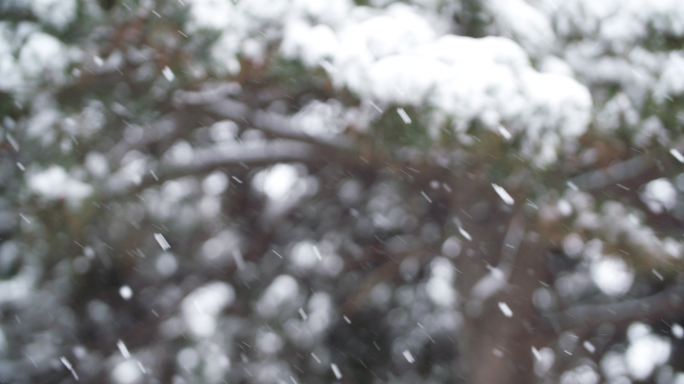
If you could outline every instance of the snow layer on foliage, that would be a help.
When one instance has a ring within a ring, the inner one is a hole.
[[[680,52],[671,52],[663,67],[664,68],[660,78],[654,88],[654,98],[657,102],[661,103],[671,96],[681,95],[684,91],[684,55]]]
[[[325,102],[314,100],[305,105],[301,110],[294,115],[292,122],[295,125],[303,132],[314,137],[332,137],[343,131],[347,124],[348,117],[344,115],[345,109],[342,103],[334,99],[330,99]]]
[[[630,344],[625,353],[625,360],[629,372],[635,380],[643,380],[648,378],[657,367],[666,363],[670,357],[671,349],[670,339],[651,333],[651,328],[641,323],[633,323],[629,328],[627,333],[630,340]]]
[[[142,372],[139,367],[135,360],[124,360],[115,366],[111,373],[111,377],[114,382],[118,384],[134,384],[139,382],[142,377]]]
[[[225,0],[190,0],[186,2],[190,5],[188,29],[192,32],[203,29],[221,29],[229,25],[234,22],[235,10],[232,2]]]
[[[93,192],[92,186],[77,179],[66,172],[64,168],[54,165],[47,169],[29,176],[27,184],[31,190],[49,199],[65,199],[71,208],[75,208],[79,207],[83,199],[89,197]]]
[[[75,19],[77,15],[77,4],[76,0],[31,0],[31,9],[41,22],[51,25],[58,29],[63,29]]]
[[[306,66],[316,66],[324,59],[328,59],[333,57],[339,44],[338,39],[333,30],[328,25],[321,25],[311,26],[306,22],[299,20],[295,20],[287,25],[285,32],[286,37],[281,46],[281,50],[286,57],[297,57],[301,59]]]
[[[670,210],[676,205],[677,199],[677,191],[671,182],[665,178],[661,178],[659,179],[653,180],[647,183],[643,194],[641,197],[644,202],[648,205],[649,209],[655,213],[662,213],[663,209]]]
[[[680,258],[684,255],[684,245],[673,239],[668,237],[663,239],[658,238],[653,228],[643,224],[642,219],[642,213],[636,210],[629,210],[617,202],[611,201],[605,203],[602,208],[602,215],[594,217],[594,220],[599,220],[593,230],[600,230],[602,235],[608,243],[616,244],[623,241],[634,250],[654,258],[663,258],[667,257]],[[580,223],[579,217],[577,225],[581,226],[585,223]]]
[[[66,71],[70,63],[77,60],[81,57],[81,52],[78,48],[67,46],[54,36],[40,31],[37,24],[26,22],[19,23],[16,27],[0,21],[0,90],[7,92],[18,93],[24,96],[32,95],[35,86],[43,82],[51,84],[62,84],[66,78]]]
[[[562,384],[598,384],[600,381],[600,376],[590,365],[584,364],[567,371],[562,374],[559,383]]]
[[[555,40],[555,35],[552,29],[549,18],[538,9],[534,7],[524,0],[489,0],[487,6],[495,18],[497,23],[503,30],[503,35],[507,35],[512,37],[524,47],[526,51],[535,56],[545,56],[551,49]]]
[[[256,189],[265,195],[270,199],[276,201],[281,201],[287,198],[291,194],[298,183],[300,174],[298,167],[289,164],[279,163],[270,168],[260,172],[255,176],[253,184]]]
[[[20,69],[12,53],[12,48],[8,24],[0,22],[0,90],[7,92],[16,90],[21,83],[20,76]]]
[[[35,32],[29,36],[27,40],[23,45],[19,54],[19,64],[27,79],[34,79],[47,78],[58,82],[62,80],[68,61],[68,56],[67,49],[58,39],[51,35],[40,32]]]
[[[182,306],[183,317],[191,333],[198,338],[203,338],[212,336],[216,330],[218,317],[222,310],[233,303],[235,296],[235,291],[229,284],[222,282],[211,282],[193,291],[183,299]]]
[[[347,87],[366,100],[375,100],[384,104],[397,104],[430,105],[436,108],[439,115],[455,117],[457,130],[464,130],[470,120],[483,117],[490,129],[497,130],[502,123],[514,134],[525,132],[525,151],[542,155],[534,158],[539,166],[555,161],[555,149],[561,139],[575,137],[583,133],[590,118],[591,98],[585,87],[563,75],[540,73],[533,69],[525,51],[513,41],[502,37],[490,37],[479,39],[451,35],[439,36],[429,23],[415,12],[415,8],[402,4],[394,4],[381,11],[362,8],[352,9],[347,20],[340,26],[313,25],[303,20],[292,21],[285,30],[281,52],[287,58],[301,58],[306,65],[324,64],[337,87]],[[553,37],[548,23],[539,22],[548,41],[537,44],[548,45]],[[534,10],[534,20],[541,20],[542,15]]]
[[[11,265],[21,257],[23,265],[13,276],[0,280],[0,305],[7,303],[15,303],[28,302],[32,295],[35,294],[35,284],[41,273],[41,269],[38,266],[38,261],[35,256],[28,253],[22,253],[19,244],[13,241],[4,241],[0,247],[0,266],[5,272],[7,267]],[[0,352],[2,351],[3,335],[0,329]]]
[[[227,0],[190,0],[188,31],[211,29],[221,31],[222,35],[212,48],[212,56],[217,70],[234,74],[241,69],[236,57],[239,52],[257,61],[262,60],[266,41],[282,38],[280,54],[289,59],[299,59],[309,67],[321,65],[325,68],[338,88],[345,87],[353,91],[364,101],[374,101],[384,104],[430,105],[435,108],[436,122],[448,117],[454,118],[454,129],[463,132],[472,120],[484,116],[489,129],[498,131],[502,123],[512,135],[523,134],[523,152],[539,166],[547,165],[556,159],[556,149],[563,139],[573,138],[583,133],[589,121],[592,101],[586,88],[565,75],[539,72],[533,69],[526,53],[518,44],[505,37],[490,37],[479,39],[450,35],[441,36],[418,6],[396,3],[380,9],[356,6],[349,0],[323,2],[311,0],[241,1],[234,3]],[[492,0],[491,8],[501,21],[502,29],[521,42],[524,48],[536,56],[544,56],[555,39],[546,15],[521,0],[513,4]],[[435,136],[441,127],[431,124]]]
[[[681,94],[684,90],[682,79],[682,55],[678,51],[667,53],[663,43],[664,36],[684,38],[684,3],[677,0],[607,0],[603,1],[581,0],[545,0],[542,7],[553,22],[560,42],[564,57],[586,84],[599,85],[614,83],[621,85],[624,95],[618,94],[616,102],[606,104],[605,110],[599,112],[599,128],[605,128],[603,123],[606,119],[618,122],[623,115],[627,121],[627,127],[636,130],[640,112],[651,95],[657,103],[666,102],[671,96]],[[660,51],[638,45],[649,41],[662,47]],[[616,128],[613,122],[608,128]]]
[[[628,292],[634,282],[635,272],[623,259],[612,256],[601,256],[593,261],[591,265],[591,275],[595,283],[604,294],[611,296],[616,296],[624,294]]]
[[[554,4],[557,28],[563,34],[597,35],[602,39],[611,40],[616,43],[625,42],[631,42],[644,37],[650,33],[649,28],[654,31],[680,36],[684,35],[684,3],[677,0],[605,0],[601,1],[583,0],[560,1],[556,0],[546,0],[546,2]]]
[[[132,184],[139,185],[142,181],[143,176],[148,169],[148,158],[140,152],[136,150],[127,152],[121,161],[121,168],[113,174],[108,182],[112,188],[124,188]]]
[[[256,305],[257,310],[263,315],[267,317],[275,316],[283,307],[296,301],[299,295],[299,286],[296,279],[288,275],[281,275],[276,277],[263,294]]]
[[[455,273],[450,261],[443,257],[437,257],[430,263],[431,276],[426,285],[426,290],[429,297],[435,304],[440,306],[449,307],[455,304],[457,297],[457,293],[453,288],[453,282]]]

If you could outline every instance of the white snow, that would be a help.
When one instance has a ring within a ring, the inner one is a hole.
[[[496,184],[492,184],[493,187],[496,192],[503,201],[508,205],[512,205],[514,204],[514,200],[503,187],[501,187]]]
[[[450,307],[456,302],[458,293],[453,289],[453,283],[455,276],[453,267],[450,261],[443,257],[436,257],[430,264],[431,275],[425,287],[428,297],[437,305],[443,307]]]
[[[44,23],[51,25],[60,30],[62,30],[76,18],[78,5],[76,0],[30,0],[31,8],[32,12]]]
[[[300,58],[306,66],[312,67],[319,65],[322,61],[333,57],[339,44],[337,36],[333,30],[327,25],[317,25],[313,27],[302,21],[298,20],[294,20],[286,26],[283,41],[280,48],[282,55],[287,58],[294,59]]]
[[[258,301],[256,307],[261,314],[267,316],[275,316],[282,307],[293,303],[297,298],[299,290],[299,285],[296,279],[288,275],[278,275],[268,287]]]
[[[513,313],[509,306],[504,302],[499,302],[498,304],[499,308],[506,317],[512,317],[513,315]]]
[[[593,260],[590,269],[591,276],[594,281],[600,290],[607,295],[612,296],[618,296],[627,293],[631,287],[635,277],[635,271],[623,259],[613,256],[602,256]]]
[[[593,367],[587,364],[582,364],[563,373],[560,378],[559,383],[571,383],[594,384],[598,384],[601,378],[599,374],[595,371]],[[567,351],[564,351],[570,355],[571,353]]]
[[[129,351],[126,346],[122,340],[118,340],[117,345],[118,348],[122,355],[125,359],[129,359],[131,356]]]
[[[256,188],[262,192],[271,199],[277,201],[285,199],[296,184],[299,178],[297,168],[288,164],[277,164],[269,169],[259,172],[254,178],[253,182]]]
[[[54,165],[41,172],[31,174],[28,178],[28,185],[31,190],[49,199],[65,199],[71,208],[79,208],[83,200],[90,196],[93,192],[92,186],[77,179],[68,174],[65,169],[56,165]]]
[[[411,119],[410,118],[403,108],[397,108],[397,112],[405,124],[409,124],[411,123]]]
[[[502,125],[498,125],[498,128],[497,126],[498,131],[506,140],[510,140],[512,137],[511,133],[504,127]]]
[[[79,377],[69,360],[64,356],[63,356],[59,358],[61,359],[60,360],[63,364],[72,374],[76,381],[80,380],[79,379]]]
[[[269,355],[274,354],[281,350],[284,344],[283,340],[280,336],[273,332],[264,332],[257,335],[255,342],[257,348],[263,353]]]
[[[232,286],[226,283],[215,281],[206,284],[194,290],[183,299],[181,306],[184,320],[188,328],[192,335],[200,339],[211,337],[216,331],[218,317],[221,311],[226,307],[232,304],[235,298],[235,292]]]
[[[494,116],[492,128],[507,138],[522,134],[523,153],[538,166],[546,166],[557,159],[556,150],[564,140],[572,140],[584,132],[590,118],[592,103],[588,90],[571,78],[572,70],[559,58],[547,60],[547,73],[537,72],[531,65],[528,54],[538,59],[546,59],[556,37],[551,27],[549,12],[521,0],[491,0],[484,6],[495,18],[499,34],[512,38],[492,36],[478,39],[444,34],[443,16],[427,10],[429,6],[394,3],[382,8],[356,6],[349,0],[321,2],[302,0],[257,1],[233,3],[227,0],[189,0],[189,21],[185,28],[191,32],[206,28],[219,31],[221,36],[211,48],[214,70],[225,73],[236,73],[241,68],[236,56],[240,53],[258,62],[263,59],[265,50],[261,40],[254,39],[252,35],[263,34],[267,40],[282,37],[279,54],[288,59],[299,59],[308,67],[323,66],[337,88],[345,87],[358,95],[363,103],[369,105],[408,104],[433,106],[436,122],[452,117],[454,130],[461,134],[473,120],[485,116]],[[431,124],[429,134],[438,135],[438,124]],[[399,113],[407,123],[407,115]]]
[[[326,138],[333,137],[345,129],[347,125],[344,114],[345,108],[339,101],[332,98],[325,102],[314,100],[308,103],[298,112],[292,117],[292,125],[298,127],[303,132],[314,137],[321,137]]]
[[[182,368],[187,371],[191,371],[196,368],[200,361],[200,357],[196,349],[191,347],[186,347],[179,351],[176,357],[176,361],[178,365]]]
[[[35,32],[29,36],[27,40],[23,45],[19,54],[19,66],[27,78],[32,80],[49,79],[58,83],[62,83],[69,56],[66,47],[58,39],[51,35],[40,32]]]
[[[670,339],[651,333],[650,328],[637,323],[631,325],[627,332],[630,339],[630,343],[625,354],[625,360],[627,364],[628,371],[635,380],[643,380],[649,377],[654,370],[659,366],[666,363],[670,357],[671,347]],[[638,332],[635,328],[639,328]]]
[[[117,384],[134,384],[139,382],[142,377],[142,371],[139,365],[133,360],[128,359],[121,362],[115,366],[111,373],[111,377],[113,381]]]
[[[109,165],[105,156],[98,152],[92,151],[86,155],[85,162],[85,167],[94,177],[101,178],[105,176],[109,173]]]
[[[660,78],[654,88],[653,95],[656,101],[660,103],[667,102],[668,97],[680,95],[684,92],[684,54],[678,51],[673,51],[669,56],[665,64]]]
[[[162,72],[163,76],[167,79],[166,80],[170,82],[174,80],[175,78],[175,76],[171,69],[167,66],[162,70]]]
[[[537,361],[542,361],[542,356],[539,351],[533,345],[531,348],[532,353],[536,360]]]
[[[654,213],[660,213],[664,210],[671,210],[676,205],[677,193],[676,189],[668,179],[664,178],[660,178],[649,182],[646,184],[642,199]]]
[[[535,360],[534,365],[534,369],[536,374],[541,377],[550,370],[553,365],[555,361],[555,354],[551,348],[545,347],[539,350],[539,359]]]
[[[133,296],[133,292],[131,288],[127,285],[123,285],[125,286],[120,287],[119,292],[120,296],[125,300],[129,300]]]
[[[316,265],[317,261],[321,261],[322,257],[319,250],[313,243],[308,241],[304,241],[295,244],[292,248],[290,255],[290,259],[293,264],[299,268],[307,270],[312,268]]]
[[[331,368],[337,380],[341,379],[343,377],[337,365],[333,363],[331,364]]]
[[[158,233],[155,233],[154,236],[155,239],[163,250],[165,251],[171,248],[169,244],[162,234]]]
[[[444,242],[441,248],[442,254],[450,258],[455,258],[461,253],[462,247],[461,241],[455,236],[451,236]]]
[[[178,265],[176,258],[172,253],[168,252],[162,252],[157,258],[155,264],[156,269],[159,274],[166,277],[172,275],[176,272]]]
[[[23,82],[20,69],[13,54],[13,49],[11,40],[6,38],[8,26],[0,23],[0,89],[1,89],[7,92],[19,90]]]
[[[195,32],[202,29],[221,29],[227,27],[230,23],[231,19],[237,15],[232,2],[225,0],[186,0],[189,6],[189,22],[187,28],[189,32]]]
[[[489,0],[488,2],[484,2],[495,17],[495,22],[500,26],[502,34],[513,37],[528,52],[538,57],[550,51],[554,42],[556,37],[552,29],[550,20],[539,10],[524,0]]]
[[[473,240],[472,239],[471,235],[461,227],[459,225],[458,229],[460,234],[469,241]]]

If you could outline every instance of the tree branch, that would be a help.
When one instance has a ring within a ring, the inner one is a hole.
[[[540,325],[543,330],[554,330],[558,332],[575,328],[582,327],[591,329],[603,323],[609,322],[615,324],[626,323],[645,318],[657,318],[680,317],[684,309],[684,284],[677,284],[654,295],[612,304],[603,304],[583,305],[572,308],[558,314],[543,318]]]
[[[175,111],[159,118],[147,129],[143,128],[143,135],[136,143],[130,143],[125,140],[119,141],[107,154],[108,160],[113,164],[118,165],[122,159],[129,151],[168,139],[178,137],[180,133],[180,127],[186,123],[184,117],[188,113],[185,111]],[[125,124],[130,125],[130,124],[124,121]]]
[[[141,182],[136,184],[129,175],[126,175],[124,170],[118,172],[109,178],[104,184],[100,192],[101,200],[109,200],[141,191],[153,185],[169,180],[191,175],[201,174],[220,167],[269,165],[281,162],[308,162],[319,161],[325,158],[335,158],[333,154],[325,153],[315,146],[310,144],[285,140],[240,144],[196,150],[191,163],[183,165],[163,164],[154,172],[144,175]]]
[[[652,170],[655,166],[654,160],[649,155],[639,155],[628,160],[617,163],[603,169],[595,170],[574,177],[571,181],[579,187],[591,190],[596,190],[637,177]]]
[[[253,127],[277,137],[301,141],[319,145],[337,150],[347,150],[351,149],[351,144],[346,140],[339,137],[330,139],[311,136],[303,132],[294,125],[292,117],[261,110],[253,110],[245,104],[231,99],[225,99],[205,105],[204,110],[216,117],[223,119],[228,119],[240,122],[244,122]]]

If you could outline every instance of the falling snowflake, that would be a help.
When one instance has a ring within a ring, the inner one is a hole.
[[[340,379],[343,377],[337,365],[333,363],[331,364],[331,368],[333,372],[335,375],[336,379]]]
[[[400,116],[405,124],[410,124],[412,121],[410,117],[408,115],[403,108],[397,108],[397,111]]]
[[[492,185],[496,192],[507,205],[512,205],[514,204],[514,200],[506,190],[500,186],[496,184],[492,184]]]
[[[164,251],[165,251],[171,248],[169,244],[163,236],[162,234],[156,233],[155,232],[154,236],[156,240]]]
[[[513,316],[513,313],[509,306],[504,302],[499,302],[498,305],[503,314],[507,317],[509,317],[509,318]]]
[[[170,68],[168,66],[164,68],[162,72],[163,76],[170,82],[174,80],[175,78],[175,76]]]

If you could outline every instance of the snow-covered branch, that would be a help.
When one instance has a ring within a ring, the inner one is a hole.
[[[216,117],[224,119],[229,119],[241,123],[246,123],[252,127],[263,131],[276,137],[301,141],[324,146],[334,149],[341,150],[349,149],[350,145],[347,141],[339,137],[331,139],[312,136],[305,133],[294,124],[292,117],[272,112],[260,110],[253,110],[245,104],[228,98],[205,105],[205,110]]]
[[[288,140],[273,141],[239,144],[196,150],[191,161],[184,165],[162,163],[157,170],[152,170],[145,175],[136,184],[135,180],[120,172],[113,175],[105,182],[100,195],[106,200],[115,198],[140,191],[150,186],[169,180],[185,176],[202,174],[215,168],[241,166],[255,166],[273,164],[281,162],[309,162],[321,160],[323,154],[318,147],[311,144]]]
[[[171,138],[173,136],[178,136],[185,122],[187,113],[177,112],[170,113],[159,118],[150,126],[146,129],[124,121],[128,128],[129,135],[134,137],[134,140],[121,140],[111,149],[107,155],[109,161],[113,164],[118,164],[121,160],[129,151]]]

